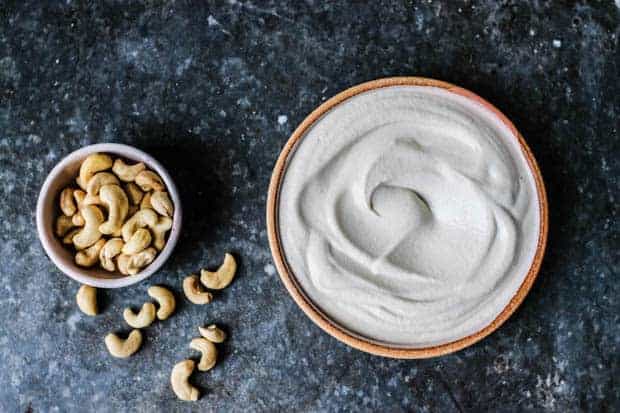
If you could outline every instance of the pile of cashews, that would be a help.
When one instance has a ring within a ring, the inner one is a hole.
[[[137,352],[141,346],[143,339],[140,329],[150,326],[156,318],[160,320],[165,320],[173,313],[176,307],[176,301],[173,293],[164,287],[158,286],[151,286],[147,291],[148,295],[155,300],[159,308],[152,302],[145,302],[137,314],[130,308],[126,308],[123,313],[124,320],[133,329],[124,340],[114,333],[110,333],[105,337],[104,341],[109,353],[115,358],[127,358]],[[186,359],[178,363],[173,367],[170,378],[172,389],[179,399],[187,401],[196,401],[200,395],[199,389],[190,384],[189,379],[196,367],[201,371],[205,372],[210,370],[216,365],[218,353],[216,344],[223,343],[226,339],[226,333],[214,324],[207,327],[197,327],[201,337],[192,339],[189,344],[190,348],[201,353],[201,357],[198,363],[191,359]],[[231,254],[226,253],[223,262],[215,272],[202,269],[200,278],[191,274],[183,280],[183,290],[188,300],[195,304],[206,304],[212,302],[213,296],[211,292],[204,291],[203,287],[214,290],[221,290],[230,285],[236,275],[237,263]],[[80,310],[87,315],[94,316],[98,314],[97,295],[97,288],[82,284],[76,296],[76,301]]]
[[[165,245],[167,232],[172,228],[174,207],[161,178],[155,172],[148,170],[143,162],[129,165],[119,158],[113,160],[108,154],[96,153],[90,155],[82,162],[76,182],[79,188],[67,187],[61,191],[59,201],[61,214],[56,221],[55,232],[64,244],[75,248],[75,263],[83,267],[91,267],[98,263],[104,269],[111,272],[117,271],[124,275],[134,275],[152,262]]]

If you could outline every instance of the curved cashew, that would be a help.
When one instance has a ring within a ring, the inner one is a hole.
[[[100,190],[99,196],[102,202],[107,206],[108,212],[108,218],[106,222],[102,223],[99,227],[99,231],[104,234],[109,234],[120,235],[123,224],[128,212],[128,200],[124,191],[117,185],[103,185]]]
[[[128,242],[124,245],[122,249],[122,253],[129,255],[136,254],[144,250],[150,245],[152,238],[150,233],[147,229],[139,228],[132,236]]]
[[[154,239],[153,244],[157,250],[162,250],[165,245],[165,238],[166,234],[172,227],[172,219],[168,217],[161,217],[157,222],[151,229],[153,233],[153,237]]]
[[[201,276],[200,280],[202,284],[211,289],[222,289],[228,286],[232,281],[235,275],[237,266],[234,257],[230,254],[226,252],[223,264],[218,269],[216,272],[212,272],[205,270],[201,270]]]
[[[129,182],[129,183],[125,185],[125,189],[128,195],[129,200],[132,205],[139,205],[144,196],[144,194],[138,186],[133,182]]]
[[[81,208],[86,196],[86,192],[80,189],[77,189],[73,191],[73,196],[78,207],[78,209]]]
[[[105,185],[119,185],[119,181],[115,175],[109,172],[100,172],[95,174],[94,174],[87,184],[87,194],[91,196],[95,196],[99,194],[101,187]]]
[[[202,353],[200,361],[197,368],[201,371],[207,371],[214,367],[216,363],[217,359],[217,350],[214,344],[210,341],[204,338],[193,338],[190,343],[190,348]]]
[[[66,216],[67,215],[62,215],[57,218],[55,228],[55,232],[58,237],[62,237],[63,236],[71,229],[75,226],[72,221],[72,217]]]
[[[82,229],[78,228],[73,228],[75,229],[70,230],[63,238],[62,240],[63,244],[67,244],[68,245],[73,244],[73,237]]]
[[[197,388],[191,385],[188,381],[195,367],[195,362],[192,360],[185,360],[178,363],[173,367],[170,378],[172,389],[178,398],[185,401],[196,401],[199,397],[199,392]]]
[[[84,249],[94,244],[103,236],[99,230],[99,226],[104,222],[104,216],[100,209],[93,205],[84,205],[80,211],[85,221],[84,227],[73,237],[73,243],[77,249]]]
[[[122,248],[124,244],[121,238],[112,238],[107,240],[104,245],[99,254],[100,265],[106,270],[111,272],[115,271],[116,268],[114,260],[114,257],[121,253]]]
[[[79,175],[76,181],[82,189],[86,190],[89,181],[95,173],[108,169],[112,166],[112,161],[111,157],[105,154],[95,153],[88,156],[82,163],[80,168]]]
[[[121,274],[125,275],[129,275],[129,261],[131,260],[131,256],[123,254],[121,254],[116,257],[116,264],[118,269]]]
[[[157,252],[154,248],[150,247],[136,254],[129,256],[130,258],[127,264],[127,270],[130,275],[135,275],[143,268],[150,264],[154,259],[157,253]]]
[[[67,187],[61,192],[60,197],[60,208],[63,214],[67,216],[73,216],[76,211],[76,207],[75,202],[73,198],[73,188]]]
[[[172,202],[169,197],[167,192],[161,191],[156,191],[152,193],[150,200],[153,209],[162,216],[171,217],[173,213],[174,208]]]
[[[104,340],[109,353],[113,356],[119,358],[126,358],[132,355],[140,348],[142,341],[142,335],[140,330],[133,329],[125,341],[112,332],[106,336]]]
[[[153,190],[157,191],[161,191],[165,189],[164,183],[160,177],[155,172],[148,170],[144,170],[136,175],[135,180],[136,184],[145,192]]]
[[[145,170],[146,168],[142,162],[131,165],[126,164],[122,159],[116,159],[112,167],[112,171],[124,182],[130,182],[135,180],[137,174]]]
[[[89,247],[77,252],[75,256],[75,261],[77,265],[84,267],[91,267],[96,264],[99,258],[99,254],[106,242],[104,239],[99,239],[96,243]]]
[[[156,306],[152,303],[148,302],[144,303],[140,311],[137,315],[133,312],[131,308],[126,308],[123,313],[123,317],[127,324],[133,328],[144,328],[150,325],[154,321],[156,314]]]
[[[141,209],[125,222],[122,228],[122,236],[124,241],[128,242],[131,237],[138,228],[148,227],[152,228],[156,225],[157,221],[157,214],[151,209]]]
[[[190,302],[200,305],[210,303],[212,300],[212,294],[209,292],[202,291],[198,277],[194,275],[190,275],[183,280],[183,289],[184,293]]]
[[[85,225],[85,221],[81,213],[78,210],[78,212],[74,214],[71,218],[72,219],[72,223],[74,226],[81,227]]]
[[[160,320],[164,320],[168,318],[175,310],[176,302],[173,294],[167,289],[163,287],[159,286],[151,286],[147,291],[148,295],[155,299],[158,303],[160,308],[157,312],[157,318]]]
[[[151,192],[147,192],[142,199],[140,205],[140,209],[153,209],[151,202],[152,193]]]
[[[97,297],[97,288],[87,285],[82,285],[79,289],[76,295],[76,299],[78,307],[83,313],[90,316],[94,316],[98,314]]]
[[[203,327],[197,327],[201,335],[208,340],[213,343],[222,343],[226,338],[226,333],[214,324],[212,324],[205,328]]]

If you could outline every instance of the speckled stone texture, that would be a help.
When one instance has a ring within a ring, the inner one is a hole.
[[[616,411],[620,410],[619,201],[620,152],[618,134],[620,84],[618,52],[620,5],[617,1],[567,2],[481,1],[367,2],[278,1],[68,2],[7,1],[0,4],[0,348],[0,412],[234,411],[419,411],[423,412],[482,411]],[[276,157],[291,131],[313,108],[340,90],[366,80],[393,75],[423,75],[463,85],[494,103],[517,124],[538,160],[547,183],[551,213],[549,248],[537,282],[521,308],[499,331],[469,349],[434,360],[402,361],[374,357],[348,348],[314,326],[295,305],[276,275],[268,247],[264,218],[267,185]],[[94,142],[125,142],[150,152],[170,170],[181,190],[186,212],[183,235],[172,259],[152,278],[133,287],[100,293],[103,313],[94,319],[80,314],[74,300],[78,285],[60,273],[46,256],[36,236],[34,212],[39,188],[53,165],[71,151]],[[115,360],[107,354],[102,338],[110,331],[128,331],[120,316],[125,306],[141,306],[152,283],[168,285],[179,295],[176,315],[145,330],[144,347],[131,359]],[[204,396],[195,404],[177,401],[167,381],[174,363],[196,354],[187,347],[199,324],[219,322],[231,333],[215,370],[194,377]],[[229,249],[241,257],[237,280],[208,306],[191,305],[181,297],[181,277],[204,266],[214,267]]]

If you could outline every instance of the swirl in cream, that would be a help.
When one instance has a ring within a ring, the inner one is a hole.
[[[280,190],[279,207],[279,231],[285,258],[304,292],[319,309],[343,327],[362,337],[398,346],[421,347],[446,343],[472,334],[488,325],[504,308],[518,289],[532,263],[539,233],[539,212],[534,179],[519,145],[511,130],[488,109],[472,100],[440,88],[416,86],[395,86],[377,89],[354,96],[333,108],[313,124],[290,157]]]

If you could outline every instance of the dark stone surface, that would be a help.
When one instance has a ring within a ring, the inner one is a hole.
[[[618,134],[620,84],[618,52],[620,5],[616,2],[429,1],[332,2],[311,1],[281,2],[218,1],[210,2],[71,2],[8,1],[0,4],[0,360],[0,411],[164,411],[200,409],[218,411],[615,411],[619,410],[619,199],[620,152]],[[340,90],[363,81],[391,75],[420,75],[443,79],[471,89],[497,105],[516,123],[537,157],[548,186],[551,220],[549,248],[540,276],[522,307],[501,329],[483,341],[459,353],[432,360],[400,361],[370,356],[348,348],[314,326],[295,305],[274,272],[267,243],[264,212],[267,185],[274,161],[291,131],[315,106]],[[52,166],[69,152],[89,143],[126,142],[151,152],[170,169],[180,187],[186,208],[184,233],[173,257],[158,274],[135,287],[102,293],[103,314],[91,319],[78,312],[73,297],[79,285],[62,275],[46,257],[35,233],[34,210],[39,187]],[[148,284],[164,283],[180,294],[181,277],[206,265],[214,266],[228,249],[242,257],[238,279],[208,307],[193,306],[182,300],[175,316],[146,330],[144,347],[128,361],[109,357],[102,339],[108,331],[125,329],[121,309],[142,304]],[[195,404],[177,402],[167,381],[173,363],[194,354],[187,347],[197,325],[211,321],[223,323],[232,335],[215,370],[195,377],[205,395]]]

